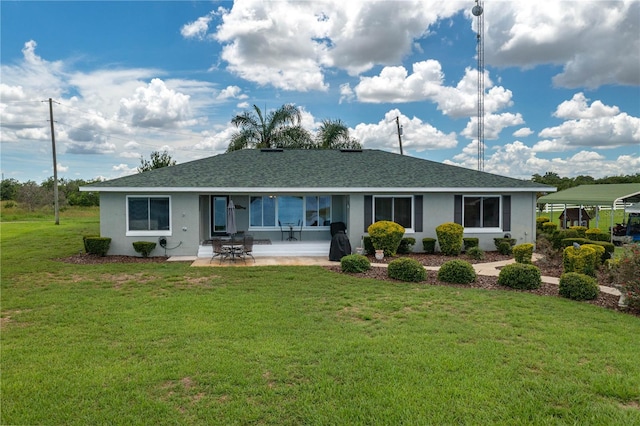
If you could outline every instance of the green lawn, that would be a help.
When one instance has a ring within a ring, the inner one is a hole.
[[[99,231],[96,216],[62,218],[59,227],[50,222],[2,222],[1,233],[1,424],[25,425],[150,424],[259,424],[282,425],[317,424],[524,424],[640,424],[640,318],[583,303],[516,292],[470,290],[421,284],[403,284],[353,278],[311,267],[192,268],[187,263],[72,265],[54,260],[81,251],[81,235]]]

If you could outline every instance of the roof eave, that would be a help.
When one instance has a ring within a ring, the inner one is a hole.
[[[277,193],[393,193],[419,193],[423,192],[438,193],[499,193],[510,192],[521,193],[544,192],[554,192],[557,188],[543,187],[531,187],[527,188],[507,187],[386,187],[293,187],[289,188],[275,187],[159,187],[100,187],[82,186],[79,191],[90,192],[135,193],[220,193],[220,192],[233,194],[246,193],[268,194]]]

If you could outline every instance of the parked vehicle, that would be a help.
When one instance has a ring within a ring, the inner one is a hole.
[[[627,223],[617,224],[613,229],[612,242],[617,245],[621,245],[627,243],[636,242],[634,241],[640,242],[640,212],[633,212],[628,213]]]

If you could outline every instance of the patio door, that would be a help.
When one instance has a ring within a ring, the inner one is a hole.
[[[227,232],[227,214],[228,196],[211,196],[211,237],[218,235],[225,235]]]

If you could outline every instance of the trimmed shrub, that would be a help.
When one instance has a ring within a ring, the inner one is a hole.
[[[574,272],[591,276],[595,276],[595,273],[597,265],[597,261],[596,250],[587,246],[582,246],[579,248],[575,248],[571,246],[565,248],[563,252],[563,265],[565,273]]]
[[[423,249],[427,254],[434,254],[435,252],[436,241],[438,241],[434,238],[431,238],[427,237],[422,239]]]
[[[86,237],[84,241],[85,241],[85,245],[87,253],[101,256],[105,256],[108,251],[111,242],[111,238],[105,237]]]
[[[559,250],[563,248],[562,244],[562,240],[568,238],[579,238],[578,233],[574,230],[557,230],[552,233],[549,237],[553,245],[554,249]]]
[[[378,221],[368,227],[368,233],[371,238],[372,244],[376,250],[384,250],[384,256],[395,256],[405,231],[404,227],[392,221]]]
[[[342,271],[349,273],[359,273],[364,272],[370,269],[371,267],[369,259],[366,256],[358,254],[351,254],[342,257],[340,261]]]
[[[585,244],[580,247],[588,247],[593,248],[596,252],[597,266],[604,264],[604,263],[606,259],[606,252],[604,247],[600,245],[596,244]]]
[[[534,245],[530,243],[522,243],[524,244],[517,245],[513,247],[513,254],[515,259],[517,263],[528,264],[532,264],[532,258],[534,247]]]
[[[455,259],[446,262],[439,268],[437,276],[438,280],[450,283],[467,284],[475,281],[477,276],[473,266],[467,261]]]
[[[565,238],[561,240],[561,248],[565,248],[566,247],[571,246],[575,243],[577,243],[581,245],[586,244],[592,243],[594,242],[585,238],[576,237],[574,238]]]
[[[589,228],[582,226],[570,226],[569,229],[576,231],[578,235],[578,237],[582,238],[586,238],[586,230]]]
[[[513,254],[512,253],[512,247],[510,243],[506,241],[501,241],[496,244],[497,250],[500,254],[507,255]]]
[[[154,250],[156,246],[156,242],[140,241],[132,242],[134,250],[142,255],[142,257],[148,257],[150,253]]]
[[[558,225],[552,222],[544,222],[541,227],[543,232],[547,234],[551,234],[557,230]]]
[[[479,247],[479,238],[473,237],[463,237],[463,242],[464,250],[466,251],[473,247]]]
[[[585,237],[589,239],[596,240],[598,240],[598,236],[603,233],[602,232],[599,228],[590,228],[585,231]],[[594,237],[596,238],[591,238]]]
[[[416,242],[415,238],[409,237],[403,237],[397,250],[398,255],[399,254],[407,254],[411,253]]]
[[[87,241],[86,243],[87,238],[98,238],[101,236],[99,235],[87,235],[83,236],[83,243],[84,249],[86,253],[90,253],[88,248],[87,245]]]
[[[595,299],[598,295],[599,291],[599,287],[596,280],[590,276],[574,272],[569,272],[561,275],[559,282],[559,292],[560,296],[579,301]]]
[[[473,259],[478,260],[483,260],[485,257],[484,251],[479,247],[473,247],[466,251],[467,255]]]
[[[590,241],[589,245],[590,244],[601,246],[605,249],[605,252],[604,259],[607,260],[612,258],[615,251],[615,246],[613,243],[605,241]]]
[[[542,282],[540,269],[534,265],[522,263],[515,263],[504,266],[500,271],[498,278],[498,284],[504,286],[516,289],[528,290],[540,288]]]
[[[494,238],[494,244],[497,250],[502,254],[511,254],[512,248],[515,244],[516,244],[517,240],[513,238],[501,237],[497,238]],[[501,247],[502,243],[506,243],[510,246],[507,252],[502,252],[505,251],[503,246],[503,251],[501,251]]]
[[[536,227],[538,231],[543,232],[544,232],[543,224],[551,222],[549,217],[542,216],[537,218],[536,219]]]
[[[371,237],[367,236],[363,236],[363,242],[365,254],[371,254],[375,253],[375,249],[372,242]]]
[[[388,277],[409,282],[420,282],[426,280],[427,275],[424,267],[421,263],[414,259],[408,258],[400,258],[389,262],[387,271]]]
[[[447,222],[436,227],[436,232],[441,251],[445,255],[455,256],[461,253],[463,242],[463,235],[464,229],[462,225],[451,222]]]
[[[596,229],[599,231],[601,231],[599,229],[595,228],[595,229],[591,229],[586,232],[586,236],[588,240],[594,241],[607,242],[611,242],[611,237],[610,233],[598,232],[588,232]]]

